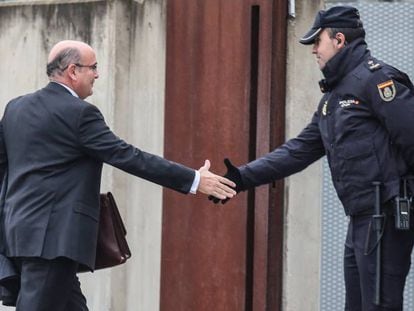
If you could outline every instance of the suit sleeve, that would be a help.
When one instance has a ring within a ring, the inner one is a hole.
[[[2,121],[0,121],[0,186],[3,182],[3,180],[5,172],[7,168],[7,153],[5,147],[4,141],[3,130]]]
[[[302,170],[323,156],[325,152],[318,125],[318,114],[316,111],[311,122],[297,137],[290,140],[281,146],[269,153],[239,168],[242,178],[244,187],[247,189],[268,183],[291,175]]]
[[[368,85],[370,97],[368,101],[377,117],[387,130],[392,142],[402,154],[405,160],[411,169],[414,169],[414,93],[412,84],[407,77],[398,71],[392,72],[377,71],[373,76]],[[384,85],[389,85],[387,90],[381,88]],[[388,99],[383,93],[388,90]]]
[[[118,168],[126,172],[168,188],[184,193],[188,193],[190,189],[195,176],[194,170],[182,165],[143,151],[127,143],[115,135],[106,124],[102,115],[98,109],[92,105],[87,105],[81,112],[78,124],[80,143],[85,153],[94,158]]]

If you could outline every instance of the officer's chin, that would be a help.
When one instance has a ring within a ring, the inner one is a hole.
[[[320,70],[323,70],[326,65],[326,64],[319,61],[317,61],[318,66]]]

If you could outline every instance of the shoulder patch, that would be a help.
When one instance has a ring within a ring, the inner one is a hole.
[[[396,94],[396,89],[393,80],[388,80],[388,81],[378,84],[377,85],[377,89],[378,87],[379,94],[382,100],[388,102],[392,101],[395,98]]]

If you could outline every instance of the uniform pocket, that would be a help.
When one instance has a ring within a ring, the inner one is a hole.
[[[341,176],[341,180],[349,180],[356,181],[357,183],[377,180],[379,172],[380,172],[377,158],[373,142],[368,139],[342,145],[338,150],[338,157]]]
[[[372,154],[374,149],[371,141],[365,140],[367,141],[358,141],[347,144],[342,147],[340,151],[340,155],[341,153],[343,157],[344,158],[348,160],[351,159],[364,158]]]

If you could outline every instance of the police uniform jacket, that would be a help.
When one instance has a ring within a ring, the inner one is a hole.
[[[67,257],[93,269],[95,260],[99,214],[99,198],[102,166],[104,162],[136,176],[183,193],[189,192],[195,175],[194,170],[143,151],[127,143],[118,137],[109,129],[97,107],[72,95],[62,86],[53,82],[37,92],[12,100],[7,106],[0,126],[0,167],[5,177],[2,184],[3,216],[2,225],[5,241],[5,254],[10,257],[39,257],[51,259],[61,256]]]
[[[413,86],[406,74],[372,57],[363,39],[358,39],[349,44],[329,61],[323,70],[325,78],[320,84],[324,94],[311,121],[296,138],[289,140],[285,144],[266,155],[239,168],[244,186],[246,189],[288,176],[301,170],[326,154],[331,172],[333,183],[347,215],[352,215],[372,212],[375,200],[375,189],[372,183],[376,181],[381,183],[381,199],[383,203],[398,195],[401,177],[409,174],[414,165],[414,95]]]

